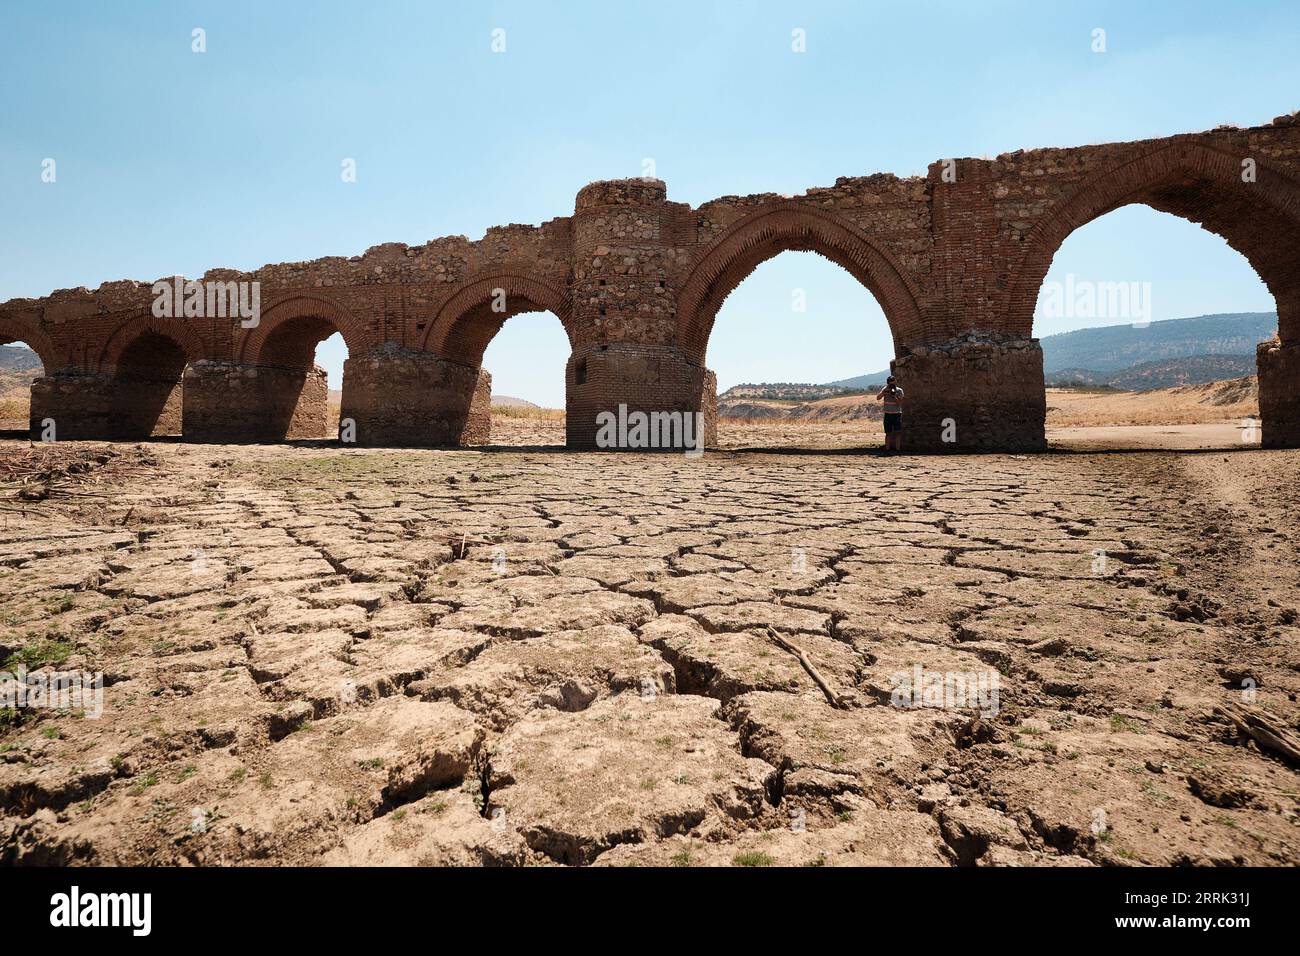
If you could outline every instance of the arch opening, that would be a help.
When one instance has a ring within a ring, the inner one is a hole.
[[[572,345],[576,344],[567,292],[563,288],[530,276],[511,272],[499,272],[484,275],[465,284],[443,304],[424,331],[422,348],[450,361],[476,368],[480,366],[487,347],[509,318],[523,313],[550,312],[559,319]]]
[[[183,431],[183,375],[189,359],[183,346],[170,336],[159,331],[145,330],[133,337],[116,356],[113,363],[108,422],[110,433],[116,438],[127,440],[140,438],[181,436]]]
[[[47,371],[42,358],[36,350],[24,340],[15,336],[0,333],[0,433],[10,433],[15,437],[28,434],[31,415],[32,385],[35,380],[45,375]]]
[[[576,343],[567,292],[559,286],[525,274],[506,271],[486,274],[466,284],[447,300],[426,327],[422,347],[457,370],[439,378],[448,392],[442,400],[458,444],[485,444],[500,438],[514,443],[537,444],[561,443],[565,416],[552,407],[529,410],[527,405],[503,406],[498,416],[503,424],[499,434],[493,434],[492,377],[485,365],[490,346],[494,362],[499,360],[509,382],[521,384],[548,400],[555,397],[555,388],[565,381],[564,368]],[[563,353],[553,378],[543,385],[537,379],[549,365],[544,356]],[[552,323],[535,317],[535,313],[548,314],[559,321],[562,344]],[[542,403],[521,396],[512,396],[541,407]],[[530,424],[516,425],[522,419]]]
[[[694,266],[678,299],[677,344],[691,361],[704,365],[712,328],[720,308],[735,289],[763,263],[785,252],[813,252],[843,268],[878,301],[888,324],[895,353],[926,339],[913,285],[887,251],[852,224],[820,210],[791,205],[759,211],[733,225],[720,236]]]
[[[348,347],[341,330],[331,318],[311,313],[286,318],[270,327],[248,356],[258,368],[258,376],[262,383],[266,415],[265,428],[269,436],[290,440],[331,438],[338,434],[339,412]]]
[[[554,313],[534,307],[497,323],[497,330],[480,351],[479,367],[490,375],[490,439],[493,444],[560,445],[565,444],[565,375],[572,348],[562,324]],[[480,333],[489,322],[479,322]],[[479,349],[478,342],[469,347]]]
[[[846,268],[810,251],[790,250],[770,254],[733,286],[715,316],[706,346],[718,389],[718,444],[724,446],[845,447],[879,443],[883,438],[882,406],[875,396],[889,374],[896,343],[884,310],[870,290]]]
[[[1282,303],[1266,276],[1278,274],[1275,250],[1254,232],[1244,217],[1257,214],[1272,228],[1286,228],[1274,215],[1226,200],[1222,186],[1177,176],[1127,196],[1066,233],[1053,249],[1030,320],[1043,349],[1049,441],[1066,446],[1140,448],[1242,447],[1260,443],[1261,434],[1255,346],[1277,334]]]
[[[1094,177],[1058,206],[1024,237],[1025,251],[1015,272],[1007,300],[1007,327],[1028,335],[1038,291],[1060,247],[1070,235],[1097,219],[1126,206],[1140,204],[1188,221],[1218,236],[1247,260],[1275,298],[1281,339],[1285,344],[1300,341],[1300,277],[1296,250],[1300,250],[1300,185],[1260,165],[1250,180],[1243,178],[1240,158],[1198,146],[1180,145],[1158,150]]]

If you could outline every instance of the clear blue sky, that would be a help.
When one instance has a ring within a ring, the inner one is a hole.
[[[1164,135],[1230,123],[1249,126],[1300,107],[1300,4],[1282,2],[814,2],[391,2],[6,3],[0,15],[0,300],[119,278],[145,279],[361,252],[370,245],[462,233],[477,239],[490,224],[540,221],[571,213],[575,192],[589,180],[641,175],[643,158],[652,156],[672,198],[697,204],[728,193],[799,192],[837,177],[883,171],[918,175],[936,158]],[[762,266],[723,306],[708,355],[723,387],[744,380],[824,381],[882,368],[890,357],[888,330],[875,302],[840,269],[809,254],[786,253]],[[1272,299],[1246,263],[1217,239],[1180,220],[1130,207],[1076,232],[1059,253],[1052,275],[1152,282],[1153,318],[1273,308]],[[509,321],[486,355],[499,392],[561,405],[567,344],[554,316],[521,316]],[[319,360],[337,374],[343,352],[330,343]],[[791,52],[791,29],[807,30],[807,53]],[[357,160],[356,184],[339,179],[344,156]],[[57,183],[41,183],[41,161],[57,160]],[[191,53],[193,28],[206,29],[207,53]],[[491,53],[491,30],[506,29],[506,53]],[[794,288],[806,289],[808,312],[790,310]],[[1107,53],[1091,52],[1095,27],[1107,31]],[[1057,321],[1039,324],[1039,335],[1087,323]]]

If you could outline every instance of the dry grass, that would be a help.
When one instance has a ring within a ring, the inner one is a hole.
[[[493,418],[519,419],[543,421],[565,421],[565,410],[538,407],[520,406],[492,405],[491,410]]]
[[[0,391],[0,429],[17,429],[26,428],[29,420],[30,404],[30,392],[28,386],[24,386]]]
[[[1250,387],[1230,388],[1234,383],[1227,382],[1135,393],[1094,391],[1048,388],[1047,393],[1047,426],[1052,428],[1121,425],[1181,425],[1220,422],[1258,415],[1258,401]]]

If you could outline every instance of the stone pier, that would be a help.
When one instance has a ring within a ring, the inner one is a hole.
[[[302,439],[318,439],[334,437],[327,432],[328,404],[327,374],[322,368],[298,369],[223,362],[200,361],[187,366],[184,377],[184,436],[188,441],[222,443],[258,442],[263,443]]]
[[[949,342],[918,348],[892,362],[890,367],[904,391],[903,444],[908,451],[945,452],[1036,451],[1046,449],[1045,428],[1046,406],[1042,351],[1036,339],[970,333]]]
[[[702,413],[705,445],[715,445],[717,440],[716,377],[712,371],[688,361],[679,349],[668,347],[649,347],[620,342],[575,352],[566,369],[566,441],[570,448],[595,449],[598,416],[605,412],[618,414],[620,405],[626,406],[627,412],[659,412]]]
[[[1257,349],[1257,362],[1261,427],[1261,445],[1271,448],[1300,447],[1300,344],[1283,345],[1275,341],[1260,344]]]
[[[345,364],[343,397],[340,419],[341,430],[349,420],[355,424],[355,443],[364,446],[428,447],[483,444],[490,440],[491,418],[491,375],[485,371],[439,358],[428,353],[386,346],[348,359]]]

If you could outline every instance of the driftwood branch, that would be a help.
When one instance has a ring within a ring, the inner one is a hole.
[[[1261,748],[1273,751],[1293,765],[1300,765],[1300,741],[1286,729],[1275,723],[1257,709],[1238,705],[1224,705],[1215,707],[1215,712],[1228,719],[1244,734],[1254,740]]]
[[[451,550],[453,560],[461,560],[467,556],[469,547],[484,547],[493,546],[496,542],[481,538],[469,538],[467,532],[463,532],[458,538],[454,533],[447,535],[446,541]]]
[[[833,690],[830,685],[802,650],[777,632],[772,626],[768,625],[766,629],[769,638],[780,647],[795,657],[814,682],[821,690],[832,707],[839,709],[847,709],[849,705],[844,698]]]

